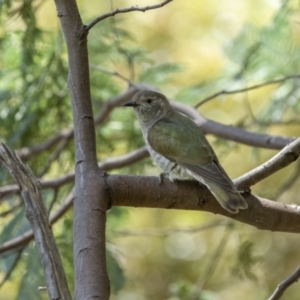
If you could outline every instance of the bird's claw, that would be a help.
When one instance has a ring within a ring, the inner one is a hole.
[[[161,172],[163,173],[160,173],[158,177],[159,177],[159,185],[160,187],[163,183],[163,178],[166,177],[167,174],[165,172]]]

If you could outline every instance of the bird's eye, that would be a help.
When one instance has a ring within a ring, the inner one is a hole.
[[[145,101],[149,104],[152,102],[152,98],[151,100],[150,98]]]

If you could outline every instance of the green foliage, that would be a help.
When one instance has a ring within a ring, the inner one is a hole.
[[[25,211],[24,207],[21,208],[16,210],[12,216],[10,216],[9,221],[5,224],[2,225],[0,238],[0,242],[2,243],[6,241],[12,237],[13,236],[17,236],[23,233],[29,229],[30,229],[30,227],[29,223],[25,217]]]
[[[38,300],[47,299],[47,294],[46,289],[39,291],[39,287],[45,287],[44,275],[41,266],[39,256],[37,252],[36,246],[33,244],[28,247],[28,248],[22,256],[22,264],[25,271],[19,270],[19,274],[21,273],[19,286],[17,295],[16,299],[21,300],[27,300],[29,299],[34,300]]]
[[[154,86],[161,86],[171,81],[170,75],[181,71],[184,69],[179,65],[167,63],[165,64],[148,66],[144,68],[141,72],[139,76],[139,82],[146,82],[151,84]]]
[[[220,300],[219,296],[215,293],[211,291],[206,290],[202,290],[199,294],[199,295],[195,296],[195,285],[185,281],[180,281],[171,285],[170,288],[171,295],[173,295],[167,300],[179,300],[184,299],[205,300]]]
[[[125,276],[123,270],[120,265],[116,258],[118,256],[118,252],[116,248],[112,245],[111,244],[107,244],[106,258],[107,264],[108,275],[109,275],[111,285],[111,289],[112,293],[116,293],[120,291],[123,287],[125,282]]]
[[[231,71],[233,80],[241,86],[253,83],[262,82],[273,79],[277,79],[295,74],[299,74],[300,62],[299,41],[293,37],[297,34],[293,32],[294,22],[291,17],[298,12],[288,4],[292,1],[284,1],[282,8],[278,10],[272,21],[269,25],[262,28],[253,24],[247,24],[241,32],[226,48],[226,52],[234,67]],[[299,77],[284,80],[277,90],[275,89],[268,106],[256,115],[257,120],[274,121],[282,121],[288,112],[289,118],[298,117],[299,107],[299,103],[297,95],[299,94]]]
[[[232,270],[233,274],[241,278],[245,276],[249,279],[255,281],[257,280],[257,278],[253,270],[253,269],[261,259],[259,256],[254,254],[255,248],[253,242],[247,240],[240,244],[240,245],[237,251],[236,258],[236,263]]]
[[[237,68],[235,75],[237,79],[246,76],[257,80],[272,79],[280,74],[287,75],[298,72],[299,68],[299,54],[297,42],[293,38],[291,28],[291,16],[296,10],[293,11],[288,4],[289,1],[285,1],[285,4],[278,11],[269,25],[262,28],[248,23],[241,32],[231,44],[227,48],[228,57],[234,62]]]
[[[193,294],[193,285],[190,284],[190,283],[182,281],[180,281],[173,284],[171,284],[170,289],[171,295],[172,295],[170,299],[191,299]]]

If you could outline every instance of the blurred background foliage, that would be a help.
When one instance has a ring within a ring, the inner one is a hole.
[[[89,34],[89,51],[91,67],[91,88],[95,115],[99,114],[106,101],[127,89],[128,81],[149,83],[172,98],[192,106],[199,104],[199,112],[208,118],[252,131],[287,136],[300,136],[299,100],[300,40],[299,1],[259,0],[229,0],[175,1],[163,8],[145,13],[135,12],[107,19],[94,27]],[[111,299],[124,300],[164,299],[168,300],[191,299],[211,300],[242,299],[267,299],[278,283],[294,270],[299,263],[299,238],[292,234],[264,232],[246,225],[226,220],[222,217],[196,212],[132,208],[113,208],[108,212],[107,239],[107,258],[112,287]],[[67,56],[63,38],[53,0],[0,0],[0,79],[0,139],[14,149],[34,146],[48,139],[61,130],[72,127],[72,115],[67,83]],[[33,242],[28,245],[0,255],[0,299],[46,299],[46,291],[38,291],[38,287],[45,285],[35,246]],[[127,109],[115,109],[104,124],[97,127],[97,149],[99,161],[126,153],[143,145],[141,134],[131,111]],[[275,150],[259,149],[208,136],[226,171],[234,178],[250,170],[275,154]],[[64,145],[51,147],[30,158],[27,163],[41,180],[59,178],[74,169],[74,142],[70,138]],[[299,203],[299,164],[297,162],[265,180],[252,189],[260,196],[288,203]],[[20,235],[29,229],[20,197],[14,194],[0,199],[0,244]],[[53,227],[71,288],[73,290],[72,213],[70,209]],[[92,2],[81,0],[78,3],[85,25],[95,17],[112,9],[138,4],[142,6],[154,3],[149,0],[138,3],[131,0],[121,0]],[[47,207],[52,211],[59,207],[73,185],[67,184],[55,189],[44,189],[44,197]],[[159,171],[149,158],[110,173],[158,175]],[[241,89],[270,80],[287,77],[283,81],[246,92],[220,96],[201,104],[205,98],[219,91]],[[294,285],[286,292],[284,299],[299,299],[299,285]],[[10,176],[0,168],[1,187],[12,183]]]

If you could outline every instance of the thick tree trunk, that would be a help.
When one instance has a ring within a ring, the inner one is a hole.
[[[109,299],[109,282],[106,269],[105,254],[105,229],[107,202],[105,190],[105,176],[102,176],[97,164],[95,140],[95,129],[91,101],[88,62],[87,39],[87,31],[81,20],[77,5],[75,0],[56,0],[55,2],[67,45],[69,62],[69,75],[68,82],[71,94],[73,111],[76,154],[75,183],[74,214],[74,250],[75,272],[75,298],[79,300],[96,298],[99,299]]]

